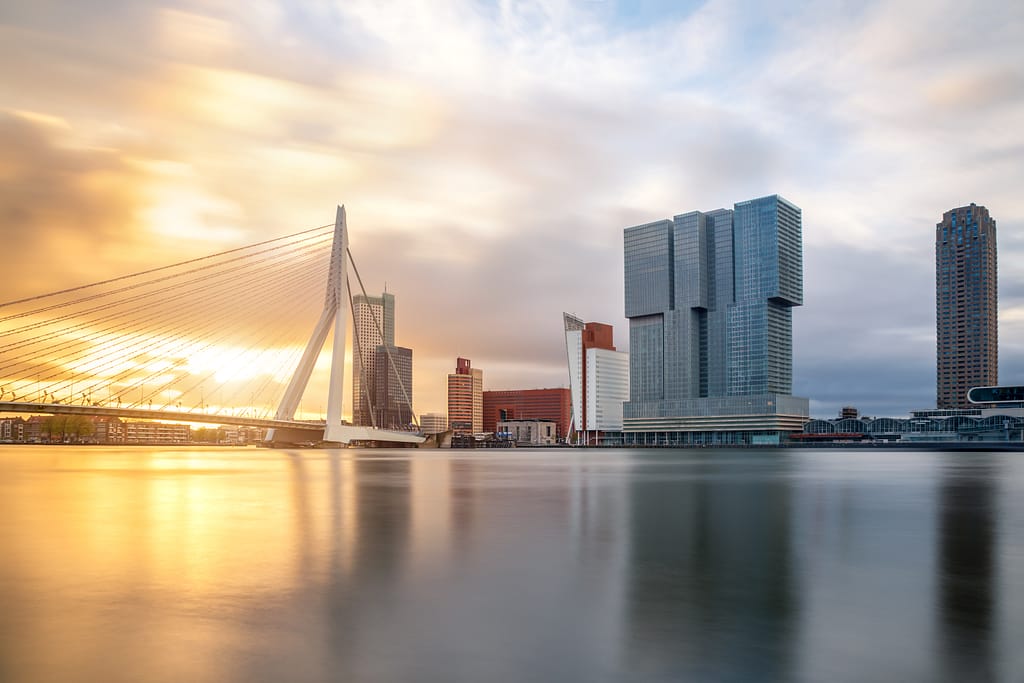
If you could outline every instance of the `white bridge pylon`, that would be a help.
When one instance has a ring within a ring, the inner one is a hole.
[[[409,443],[423,443],[426,439],[418,433],[387,430],[343,424],[341,419],[344,382],[344,369],[347,326],[350,308],[350,295],[347,276],[348,238],[345,207],[338,205],[324,308],[274,417],[279,420],[294,420],[294,416],[320,353],[333,324],[334,331],[325,428],[323,438],[323,443],[344,445],[354,441],[367,441]],[[288,430],[270,429],[265,440],[269,442],[291,440],[291,435],[282,434]]]

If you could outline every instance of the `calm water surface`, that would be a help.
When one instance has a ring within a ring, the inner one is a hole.
[[[0,681],[1007,681],[1024,682],[1024,454],[774,451],[301,451],[2,446],[0,450]]]

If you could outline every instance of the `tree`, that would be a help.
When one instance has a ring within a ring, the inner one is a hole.
[[[85,437],[91,436],[94,432],[94,426],[91,419],[86,416],[77,415],[68,417],[65,429],[66,434],[74,436],[76,441],[80,442]]]
[[[53,436],[57,429],[55,422],[55,416],[48,416],[41,422],[40,429],[41,435],[45,435],[48,441],[52,442]]]
[[[94,433],[94,425],[89,417],[77,415],[54,415],[44,419],[41,425],[41,433],[46,436],[48,441],[62,443],[71,437],[78,443],[85,437],[90,436]]]

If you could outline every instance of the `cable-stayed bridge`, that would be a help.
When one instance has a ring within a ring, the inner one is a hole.
[[[347,327],[352,311],[349,266],[362,293],[366,293],[349,248],[345,209],[339,205],[335,223],[308,229],[294,234],[150,270],[0,304],[0,412],[41,413],[241,425],[266,428],[268,442],[343,444],[353,442],[422,443],[424,438],[414,424],[388,429],[346,424],[341,421]],[[326,386],[309,386],[317,365],[330,367]],[[405,405],[412,416],[410,392],[398,379]],[[333,332],[330,352],[323,347]]]

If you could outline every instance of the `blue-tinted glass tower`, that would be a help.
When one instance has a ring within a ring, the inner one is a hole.
[[[627,228],[624,233],[625,261],[625,313],[630,322],[630,400],[624,408],[624,431],[634,433],[633,443],[768,443],[777,441],[784,432],[799,428],[808,415],[808,401],[790,396],[792,385],[792,308],[802,304],[802,246],[800,209],[777,195],[737,203],[733,209],[686,213],[667,220]]]

